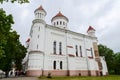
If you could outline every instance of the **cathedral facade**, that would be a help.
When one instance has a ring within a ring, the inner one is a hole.
[[[88,34],[87,35],[71,31],[72,30],[69,30],[67,25],[69,21],[69,19],[60,12],[57,13],[51,20],[52,25],[46,24],[45,20],[46,12],[41,5],[39,8],[38,8],[34,11],[35,17],[35,18],[32,22],[32,24],[30,32],[30,38],[26,41],[27,45],[28,51],[25,58],[24,58],[23,62],[27,76],[42,76],[42,75],[46,76],[49,74],[51,74],[53,76],[94,76],[107,75],[108,71],[107,70],[106,62],[104,58],[104,57],[99,56],[98,48],[97,43],[97,38],[95,35],[95,29],[91,26],[88,27],[88,30],[86,30]]]

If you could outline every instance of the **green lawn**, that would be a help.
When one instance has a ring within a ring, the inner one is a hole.
[[[94,77],[54,77],[50,78],[42,77],[38,79],[40,80],[120,80],[120,75],[111,75],[109,76]]]

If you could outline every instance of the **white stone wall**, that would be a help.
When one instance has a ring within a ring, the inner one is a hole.
[[[43,55],[38,53],[31,53],[30,55],[29,53],[28,61],[29,59],[28,64],[28,70],[42,70],[43,66]]]
[[[72,46],[74,48],[68,48],[68,54],[71,54],[76,56],[76,50],[75,46],[77,45],[78,51],[78,56],[80,56],[80,47],[81,45],[82,52],[82,56],[85,57],[84,43],[84,40],[82,36],[68,33],[67,40],[67,46]]]
[[[35,23],[32,28],[31,33],[30,47],[31,52],[32,51],[37,50],[44,52],[44,43],[45,29],[44,24],[40,23]]]
[[[86,58],[74,57],[69,57],[69,70],[88,70],[87,67],[87,65]]]
[[[45,53],[48,54],[53,54],[53,42],[56,41],[56,51],[57,49],[56,54],[59,54],[59,44],[61,41],[62,45],[62,55],[66,55],[66,37],[64,32],[59,31],[52,29],[54,30],[48,29],[46,29],[46,35],[45,39],[46,37],[45,41],[46,39],[45,46]]]
[[[98,67],[98,63],[94,60],[96,59],[88,59],[89,66],[89,70],[99,70]]]
[[[61,60],[63,64],[61,65],[63,65],[62,70],[67,70],[67,64],[66,57],[64,56],[50,55],[51,56],[46,55],[45,57],[44,66],[44,70],[54,70],[53,66],[53,62],[56,61],[56,70],[61,70],[60,67],[60,62]]]
[[[108,73],[107,65],[104,57],[100,57],[103,69],[102,68],[103,75],[107,75],[105,74]],[[112,65],[112,64],[111,63],[111,65]]]
[[[91,58],[89,62],[87,62],[86,58],[86,54],[87,56],[91,56],[91,52],[90,50],[88,54],[86,49],[88,49],[92,48],[93,50],[92,40],[88,37],[84,37],[82,34],[80,35],[76,33],[65,33],[64,30],[57,29],[51,28],[53,26],[48,26],[50,27],[46,27],[45,34],[46,35],[45,38],[45,62],[44,67],[45,65],[44,69],[47,70],[52,70],[53,68],[53,62],[54,60],[57,61],[57,68],[59,71],[59,62],[62,61],[63,61],[63,68],[64,66],[63,70],[67,70],[65,69],[69,68],[69,70],[89,70],[87,69],[92,70],[98,70],[98,66],[95,60]],[[56,48],[57,52],[55,56],[55,54],[53,54],[53,42],[56,41],[57,43]],[[59,42],[62,42],[62,55],[59,55]],[[77,45],[78,47],[78,55],[76,58],[76,51],[75,46]],[[79,46],[83,47],[82,48],[82,57],[80,57],[80,51]],[[75,56],[73,57],[71,57],[67,58],[68,54],[71,54]],[[68,48],[67,46],[71,46],[73,48]],[[94,59],[94,51],[92,51],[93,53],[93,57]],[[67,65],[67,61],[69,62]],[[66,66],[68,65],[69,67]],[[97,66],[94,66],[95,65]]]

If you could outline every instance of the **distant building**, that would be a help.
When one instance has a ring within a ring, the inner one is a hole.
[[[88,35],[83,34],[71,31],[72,30],[69,30],[67,25],[69,21],[69,19],[60,12],[51,19],[51,21],[52,25],[50,25],[46,24],[45,19],[47,13],[41,6],[34,11],[35,17],[35,19],[33,20],[30,32],[30,38],[26,41],[28,49],[27,55],[26,56],[23,62],[24,64],[25,69],[27,77],[28,76],[38,76],[42,75],[47,76],[49,72],[53,76],[94,76],[107,75],[108,71],[107,70],[106,62],[104,58],[105,57],[100,57],[99,55],[97,43],[97,38],[95,35],[95,29],[92,27],[90,25],[87,31]]]

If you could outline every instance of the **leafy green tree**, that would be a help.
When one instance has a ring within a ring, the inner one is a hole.
[[[100,56],[105,56],[106,61],[109,73],[114,73],[114,61],[113,63],[114,59],[114,54],[113,50],[104,45],[100,44],[98,46]]]
[[[1,8],[0,9],[0,69],[5,70],[3,71],[8,72],[11,68],[12,67],[11,63],[14,61],[16,65],[15,64],[16,69],[21,69],[22,67],[22,63],[21,65],[22,60],[24,57],[26,52],[26,48],[21,44],[19,40],[19,36],[16,31],[13,31],[12,28],[12,24],[14,24],[13,18],[11,14],[10,15],[6,15],[5,11]],[[24,3],[28,3],[28,0],[0,0],[0,3],[3,4],[3,2],[13,2],[11,3],[17,2],[21,4]]]
[[[7,42],[7,38],[9,38],[7,36],[9,33],[11,29],[11,25],[15,22],[13,22],[13,18],[12,15],[6,15],[5,11],[2,10],[4,9],[0,9],[0,58],[3,57],[4,52],[3,48],[4,50],[4,46]]]
[[[6,42],[7,37],[6,37],[11,29],[11,25],[14,24],[12,15],[10,14],[11,15],[6,15],[5,11],[1,8],[0,9],[0,60],[2,56],[3,58],[5,56],[4,53],[5,53],[3,49],[5,48],[3,46],[6,44],[7,40]],[[28,0],[0,0],[0,3],[3,4],[3,2],[11,2],[12,3],[17,2],[21,4],[23,3],[27,3],[30,1]]]
[[[30,1],[26,0],[0,0],[0,3],[7,2],[13,2],[11,3],[17,2],[21,4],[24,3],[28,3]]]
[[[119,74],[120,76],[120,52],[116,53],[115,52],[114,59],[114,70],[115,74]]]
[[[15,62],[15,66],[13,67],[16,67],[16,69],[21,70],[22,68],[22,64],[21,63],[23,58],[25,57],[26,49],[20,42],[19,39],[19,35],[15,32],[17,31],[10,31],[7,37],[8,37],[7,40],[7,42],[5,46],[4,47],[5,55],[4,53],[5,57],[2,57],[0,60],[0,69],[1,69],[6,72],[10,71],[13,66],[12,67],[12,62],[14,61]]]

